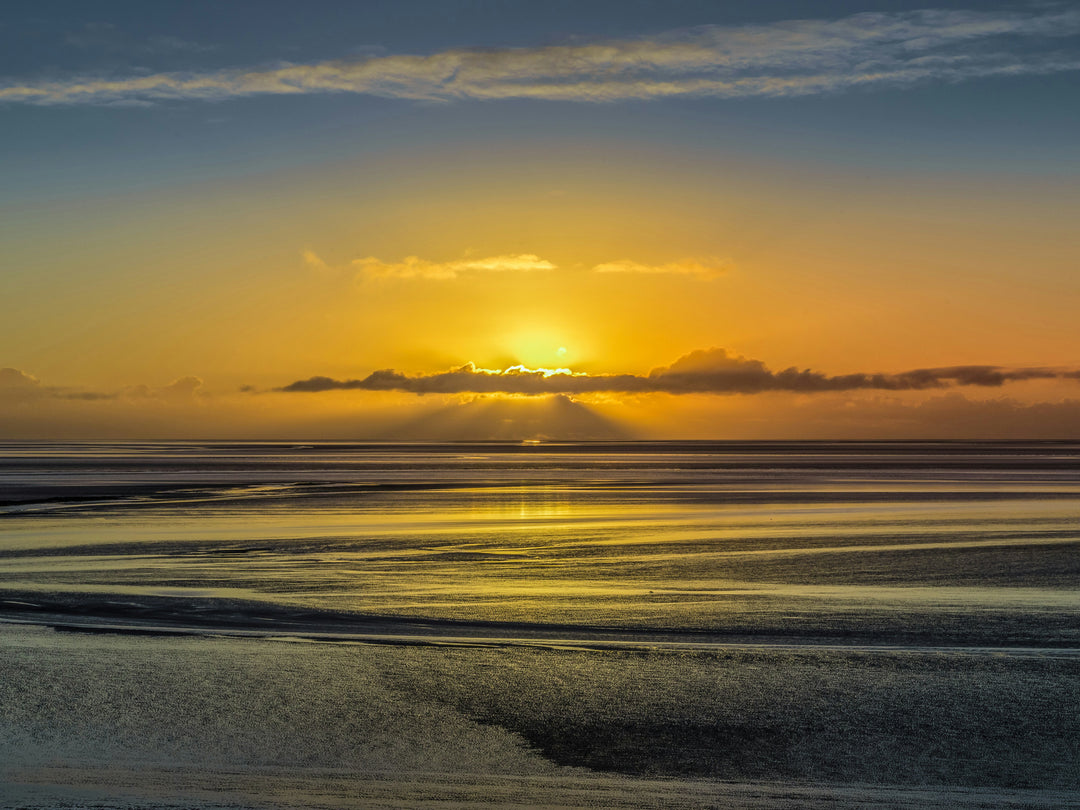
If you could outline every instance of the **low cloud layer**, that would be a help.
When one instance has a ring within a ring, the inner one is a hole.
[[[715,350],[694,353],[648,375],[579,375],[515,369],[498,373],[467,367],[442,374],[410,377],[386,371],[361,381],[308,380],[288,387],[294,391],[348,388],[378,391],[361,397],[305,397],[292,392],[255,395],[254,389],[204,393],[199,378],[185,377],[163,387],[132,386],[109,394],[47,384],[18,369],[0,369],[0,439],[98,439],[357,440],[362,439],[605,438],[920,439],[937,438],[1080,439],[1080,399],[1028,402],[1008,398],[1002,385],[1027,379],[1078,379],[1077,371],[969,366],[884,375],[830,377],[809,372],[773,373],[758,363]],[[507,398],[497,392],[564,388],[569,379],[583,391],[662,391],[731,393],[748,388],[765,392],[755,397],[645,397],[599,396],[583,402],[572,394]],[[495,393],[423,398],[394,391],[460,391],[481,386]],[[785,391],[806,390],[805,380],[815,380],[815,396],[788,396]],[[979,395],[967,400],[959,385],[976,386]],[[725,377],[723,385],[708,382],[711,376]]]
[[[8,403],[21,404],[52,400],[105,401],[110,400],[179,402],[192,400],[202,395],[203,380],[194,376],[180,378],[165,386],[156,387],[142,384],[125,387],[119,391],[108,392],[85,390],[70,387],[44,385],[34,376],[16,368],[0,368],[0,404]]]
[[[412,376],[390,369],[376,371],[362,379],[340,380],[319,376],[293,382],[278,390],[286,392],[316,392],[338,390],[398,391],[420,394],[502,393],[531,395],[608,393],[747,394],[770,392],[816,393],[866,390],[913,391],[952,388],[962,386],[1000,387],[1008,383],[1032,380],[1078,379],[1080,371],[1043,368],[1008,368],[986,365],[919,369],[896,373],[859,373],[834,376],[811,370],[792,368],[774,372],[758,361],[715,348],[691,352],[669,366],[652,370],[648,375],[575,373],[567,369],[530,369],[520,365],[501,370],[480,369],[471,363],[442,373]]]
[[[81,76],[64,80],[8,81],[0,84],[0,102],[42,104],[106,104],[150,102],[160,100],[213,100],[269,94],[346,93],[428,100],[524,98],[592,102],[684,96],[741,97],[798,96],[840,91],[856,87],[893,86],[924,82],[949,82],[997,76],[1042,75],[1080,69],[1080,54],[1067,38],[1080,32],[1080,10],[1043,5],[1026,11],[927,10],[899,13],[863,13],[836,20],[793,20],[753,26],[705,26],[648,37],[541,47],[448,50],[428,55],[397,55],[209,72],[177,72],[114,78]]]

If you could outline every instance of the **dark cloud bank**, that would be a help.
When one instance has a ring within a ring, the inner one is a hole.
[[[1011,382],[1042,379],[1080,379],[1080,371],[1045,368],[1009,368],[987,365],[972,365],[912,370],[894,374],[860,373],[833,376],[806,369],[789,368],[775,373],[763,364],[716,348],[691,352],[669,366],[652,370],[648,375],[622,374],[579,374],[528,369],[520,366],[498,371],[481,369],[470,363],[443,373],[412,376],[390,369],[376,371],[362,379],[338,380],[321,375],[297,381],[278,389],[285,392],[317,392],[335,390],[399,391],[421,394],[499,393],[533,395],[606,393],[749,394],[778,391],[800,393],[836,392],[866,390],[899,391],[933,390],[965,386],[999,387]]]

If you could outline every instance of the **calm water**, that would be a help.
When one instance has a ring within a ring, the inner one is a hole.
[[[210,796],[238,801],[221,773],[249,774],[243,806],[292,806],[277,780],[314,780],[329,797],[328,779],[388,778],[387,793],[413,806],[399,778],[422,773],[466,807],[518,789],[560,807],[603,793],[620,806],[695,806],[716,794],[687,777],[785,785],[831,786],[826,804],[854,785],[970,792],[909,798],[912,806],[1000,800],[1040,807],[1071,804],[1080,788],[1080,447],[1070,443],[630,443],[550,445],[0,444],[0,745],[12,806],[53,806],[92,795],[105,802],[192,801],[191,783]],[[668,778],[648,800],[633,778]],[[791,806],[816,806],[808,793]]]

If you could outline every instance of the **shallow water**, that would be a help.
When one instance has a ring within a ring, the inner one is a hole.
[[[1080,445],[1066,443],[658,443],[538,445],[62,445],[0,445],[0,669],[0,759],[19,802],[54,807],[64,789],[117,802],[122,792],[154,791],[129,775],[134,767],[155,772],[156,803],[175,797],[177,768],[218,797],[223,771],[262,774],[266,794],[245,799],[251,806],[277,806],[278,779],[399,778],[403,773],[456,774],[456,779],[553,779],[568,790],[622,790],[632,778],[717,779],[775,785],[815,785],[976,791],[986,807],[1013,790],[1032,806],[1072,803],[1080,783]],[[680,782],[639,806],[662,806],[694,791]],[[729,806],[753,806],[747,795],[732,796]]]

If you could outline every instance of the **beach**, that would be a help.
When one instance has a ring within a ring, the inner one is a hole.
[[[0,466],[0,807],[1049,807],[1080,806],[1080,536],[1080,446],[1062,443],[626,443],[382,445],[178,444],[7,444]]]

